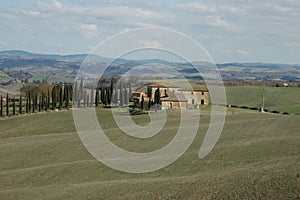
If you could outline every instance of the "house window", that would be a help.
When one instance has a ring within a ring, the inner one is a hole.
[[[194,91],[191,91],[191,95],[195,94],[194,93]]]
[[[194,106],[195,101],[194,103],[194,99],[192,99],[192,103]]]
[[[202,91],[202,95],[204,95],[204,91]]]

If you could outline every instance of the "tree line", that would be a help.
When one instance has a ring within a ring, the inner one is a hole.
[[[41,112],[44,111],[68,109],[72,107],[95,107],[118,106],[122,107],[128,105],[129,103],[132,92],[131,83],[127,81],[121,80],[117,77],[102,77],[98,82],[95,88],[91,87],[89,88],[84,86],[83,80],[75,81],[75,84],[61,83],[54,83],[50,84],[46,81],[39,83],[27,83],[20,89],[21,95],[11,95],[7,94],[0,97],[0,117],[20,114]]]
[[[52,110],[63,109],[69,109],[71,105],[72,97],[73,86],[71,84],[61,83],[54,83],[51,85],[44,81],[38,84],[36,83],[28,83],[23,86],[20,91],[22,93],[18,96],[14,95],[9,95],[8,92],[5,96],[1,96],[0,101],[0,117],[14,115],[18,114],[33,113]]]
[[[230,81],[224,81],[224,86],[257,86],[276,87],[285,87],[284,83],[288,85],[288,87],[300,87],[300,81],[294,81],[290,80],[290,81],[277,80],[269,81],[251,80],[232,80]],[[213,85],[213,81],[208,81],[200,80],[202,81],[197,81],[196,84],[202,85],[206,85],[206,82],[212,83]]]

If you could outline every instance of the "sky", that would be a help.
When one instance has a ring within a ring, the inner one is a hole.
[[[189,1],[167,0],[153,1],[93,0],[11,0],[9,1],[0,1],[0,50],[10,50],[14,49],[30,51],[35,53],[62,54],[88,53],[101,42],[110,37],[123,31],[146,27],[159,27],[171,29],[181,32],[192,38],[204,47],[214,61],[218,63],[237,62],[300,63],[300,1],[296,0],[215,0]]]

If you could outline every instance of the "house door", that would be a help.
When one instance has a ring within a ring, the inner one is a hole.
[[[202,99],[201,101],[201,105],[204,105],[204,100]]]

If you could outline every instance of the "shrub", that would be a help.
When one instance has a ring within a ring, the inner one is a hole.
[[[278,111],[272,111],[272,113],[277,114],[281,113]]]
[[[244,109],[248,109],[250,108],[246,106],[242,106],[240,108]]]

